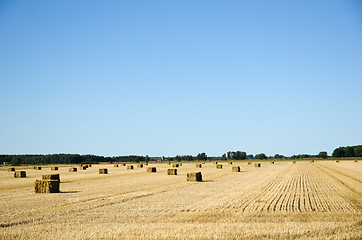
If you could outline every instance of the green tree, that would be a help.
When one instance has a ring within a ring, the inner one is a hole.
[[[196,160],[207,160],[207,156],[206,153],[199,153],[196,158],[198,159]]]
[[[150,159],[148,155],[146,155],[145,158],[145,162],[148,163]]]
[[[259,153],[261,154],[257,154],[256,157],[257,158],[261,160],[266,159],[267,159],[267,156],[263,153]]]
[[[221,160],[227,160],[226,154],[224,153],[221,158]]]
[[[318,156],[319,157],[323,159],[325,159],[329,156],[328,155],[326,151],[323,151],[319,153]]]

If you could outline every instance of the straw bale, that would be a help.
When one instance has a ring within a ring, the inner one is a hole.
[[[80,165],[79,170],[86,170],[87,168],[87,166],[81,166]]]
[[[202,164],[196,164],[196,168],[202,168]]]
[[[143,168],[143,164],[138,164],[137,167],[139,168]]]
[[[172,167],[179,167],[179,164],[178,163],[174,163],[173,165],[172,163]]]
[[[9,168],[8,171],[10,172],[14,172],[15,170],[15,168]]]
[[[216,164],[216,169],[222,169],[222,164]]]
[[[187,173],[187,181],[202,181],[202,176],[201,172],[189,172],[191,173]]]
[[[248,165],[251,165],[252,163],[253,162],[248,162]]]
[[[255,163],[254,166],[257,167],[261,167],[261,163]]]
[[[313,163],[314,161],[315,160],[310,160],[310,163]]]
[[[358,162],[358,160],[354,160],[354,162]]]
[[[15,171],[14,174],[14,178],[25,178],[26,176],[26,171]]]
[[[132,170],[130,169],[134,169],[134,166],[132,165],[127,165],[127,169]]]
[[[39,166],[37,166],[33,168],[36,170],[41,170],[43,168]]]
[[[51,170],[58,170],[58,167],[51,167]]]
[[[121,166],[126,166],[126,163],[122,163]]]
[[[293,163],[296,163],[296,161],[293,161]]]
[[[147,170],[147,172],[156,172],[156,170],[157,172],[156,167],[148,167]]]
[[[272,161],[271,160],[270,164],[274,164],[276,162]]]
[[[230,162],[228,164],[232,165],[234,163]]]
[[[114,167],[119,167],[119,164],[114,164]]]
[[[232,172],[240,172],[240,167],[238,166],[233,166],[232,168]]]
[[[217,164],[219,162],[214,162],[214,164]]]
[[[99,174],[108,174],[108,169],[104,168],[103,169],[99,169]]]
[[[71,167],[70,169],[69,167],[69,172],[77,172],[77,168]]]
[[[60,177],[59,174],[45,174],[47,175],[42,175],[42,180],[56,180],[60,181]]]
[[[36,180],[34,184],[34,192],[37,193],[59,193],[59,191],[60,181],[56,180]]]
[[[177,175],[177,169],[168,169],[167,174],[170,175]]]
[[[336,163],[339,163],[339,160],[336,160]]]

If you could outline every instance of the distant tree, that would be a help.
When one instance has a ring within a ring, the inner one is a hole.
[[[181,161],[181,159],[180,155],[176,155],[175,160],[177,161]]]
[[[224,153],[221,158],[221,160],[227,160],[226,154]]]
[[[207,160],[207,156],[206,153],[199,153],[196,158],[198,159],[196,160]]]
[[[14,165],[18,165],[22,164],[22,162],[21,158],[17,156],[13,156],[11,160],[11,164]]]
[[[259,153],[261,154],[257,154],[256,157],[257,158],[261,160],[266,159],[267,159],[267,156],[263,153]]]
[[[325,159],[329,156],[328,155],[326,151],[323,151],[319,153],[318,156],[319,157]]]
[[[146,155],[145,158],[145,162],[148,163],[150,159],[148,155]]]
[[[286,157],[284,156],[279,154],[276,154],[275,153],[274,158],[279,159]]]

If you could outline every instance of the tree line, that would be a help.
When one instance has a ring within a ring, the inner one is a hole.
[[[335,157],[362,157],[362,145],[359,145],[355,146],[349,146],[336,148],[333,152],[332,156]]]

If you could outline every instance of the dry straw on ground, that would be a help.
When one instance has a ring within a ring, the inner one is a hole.
[[[168,169],[167,172],[168,175],[177,175],[177,169]]]
[[[147,172],[156,172],[157,171],[156,167],[148,167],[147,170]]]
[[[99,174],[108,174],[108,169],[104,168],[103,169],[99,169]]]
[[[222,169],[222,164],[216,164],[216,169]]]
[[[59,193],[59,188],[60,182],[57,180],[36,180],[34,184],[34,192],[37,193]]]
[[[14,174],[14,178],[26,178],[26,171],[15,171]]]
[[[191,173],[187,173],[187,176],[186,180],[189,181],[202,181],[202,176],[201,172],[189,172]]]
[[[233,166],[232,168],[232,172],[240,172],[240,167],[238,166]]]

